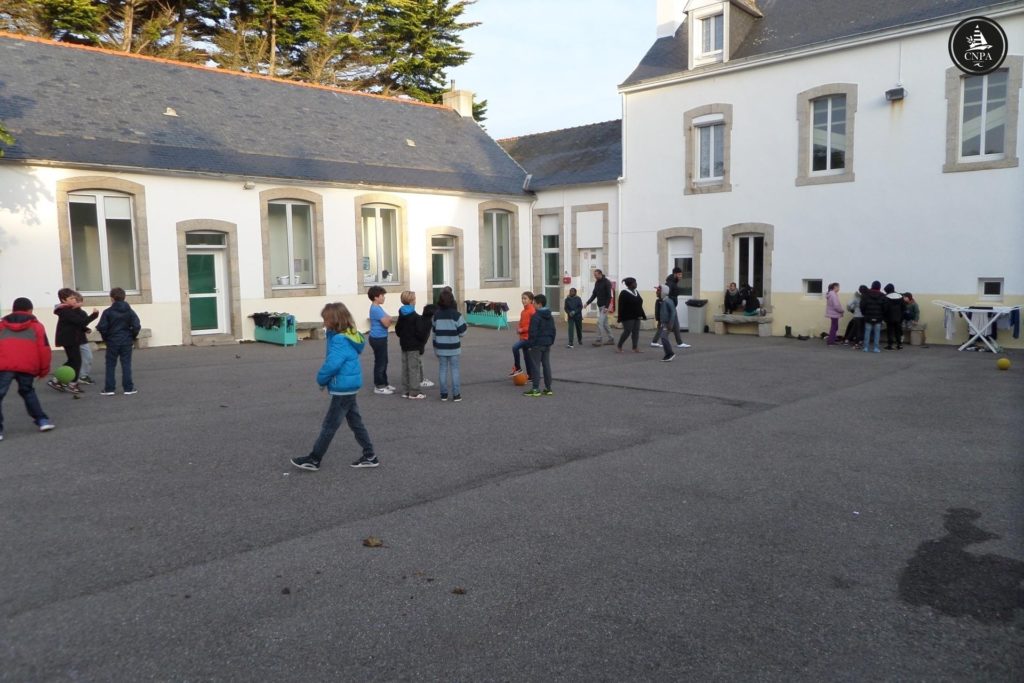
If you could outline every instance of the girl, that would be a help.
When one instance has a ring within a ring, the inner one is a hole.
[[[356,404],[356,396],[363,383],[359,355],[365,347],[365,341],[361,333],[357,331],[351,314],[342,302],[327,304],[321,312],[326,332],[326,359],[317,374],[317,382],[322,390],[327,389],[331,396],[331,401],[319,435],[309,455],[291,459],[295,467],[316,472],[337,430],[345,418],[362,450],[362,456],[350,466],[358,468],[372,468],[380,465]]]
[[[830,326],[827,339],[827,345],[835,345],[839,322],[843,315],[843,306],[839,297],[839,292],[840,288],[839,283],[834,282],[829,285],[826,297],[826,306],[825,315],[830,321]]]
[[[617,352],[622,354],[623,346],[627,338],[631,336],[632,348],[633,352],[639,353],[638,345],[640,326],[640,321],[647,319],[643,309],[643,300],[637,289],[637,281],[631,277],[627,277],[622,281],[626,288],[619,294],[618,303],[618,321],[623,325],[623,332],[617,344]]]
[[[433,344],[439,363],[439,385],[441,401],[448,401],[448,392],[449,370],[451,375],[451,386],[454,402],[461,402],[459,361],[461,352],[461,338],[466,334],[467,326],[457,308],[452,292],[443,291],[439,297],[436,311],[433,318],[432,327],[434,335]]]
[[[530,321],[536,310],[534,303],[534,294],[528,290],[521,294],[521,301],[523,307],[517,329],[519,338],[514,344],[512,348],[514,363],[513,367],[509,374],[510,378],[523,372],[520,360],[520,352],[522,349],[528,377],[532,377],[534,373],[531,357],[528,350],[529,346],[528,340]]]

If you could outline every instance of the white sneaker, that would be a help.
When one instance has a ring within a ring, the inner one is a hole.
[[[656,347],[654,348],[661,347],[661,343],[659,342],[651,342],[650,345],[652,347]]]
[[[393,393],[398,390],[393,386],[389,384],[386,388],[390,390]]]
[[[435,385],[432,381],[428,379],[424,379],[420,384],[421,387],[432,387]]]
[[[374,393],[377,394],[386,395],[390,395],[395,393],[394,389],[389,386],[384,387],[374,387]]]
[[[691,348],[691,345],[685,343],[681,343],[676,346],[679,348]]]

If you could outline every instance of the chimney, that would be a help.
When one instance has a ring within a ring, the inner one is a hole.
[[[656,38],[661,38],[673,36],[678,28],[682,25],[685,15],[685,10],[688,0],[657,0],[657,21]]]
[[[442,93],[442,104],[455,110],[461,117],[473,118],[473,106],[474,92],[467,90],[452,90]]]

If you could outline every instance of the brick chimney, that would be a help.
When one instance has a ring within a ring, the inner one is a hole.
[[[473,108],[474,92],[467,90],[452,90],[442,93],[442,104],[453,109],[463,117],[473,118]]]
[[[656,37],[660,38],[672,36],[683,22],[685,14],[684,10],[689,0],[657,0],[657,22]]]

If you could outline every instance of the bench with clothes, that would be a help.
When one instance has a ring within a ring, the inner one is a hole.
[[[717,314],[713,318],[715,334],[723,335],[728,333],[728,327],[731,325],[757,325],[757,333],[759,337],[768,337],[772,336],[772,326],[773,318],[768,315]]]

